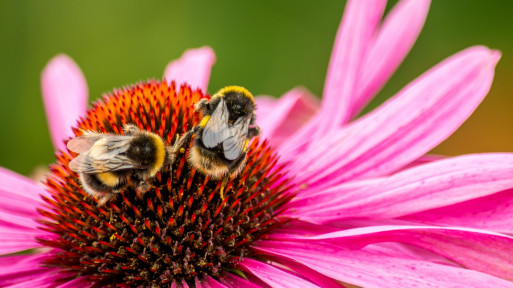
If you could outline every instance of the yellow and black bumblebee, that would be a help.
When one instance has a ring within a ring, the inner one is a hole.
[[[99,198],[98,206],[102,206],[131,183],[139,194],[147,192],[151,187],[148,181],[161,169],[168,158],[168,153],[162,138],[151,132],[141,130],[134,125],[126,124],[123,129],[125,135],[116,135],[93,132],[87,132],[83,135],[70,140],[67,144],[69,150],[80,154],[69,163],[69,168],[79,174],[84,190],[88,193]]]
[[[217,92],[210,100],[202,99],[195,105],[195,111],[204,113],[200,123],[181,137],[173,147],[171,157],[175,158],[178,151],[190,143],[192,136],[194,136],[194,142],[189,152],[188,163],[204,174],[209,176],[213,179],[220,179],[226,176],[234,177],[238,175],[244,167],[246,162],[246,156],[249,140],[260,134],[260,128],[254,125],[256,104],[251,93],[243,87],[235,86],[228,86]]]

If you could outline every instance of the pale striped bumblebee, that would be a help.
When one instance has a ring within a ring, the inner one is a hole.
[[[249,141],[260,134],[260,128],[254,125],[256,104],[251,93],[243,87],[235,86],[230,86],[220,89],[210,100],[202,99],[195,106],[195,112],[202,112],[203,117],[199,124],[180,137],[173,147],[172,158],[189,143],[194,135],[194,142],[189,152],[188,163],[204,174],[209,176],[213,179],[218,179],[237,176],[246,165],[246,157]]]
[[[123,129],[125,135],[117,135],[94,132],[86,132],[82,135],[72,139],[67,144],[67,149],[80,154],[69,163],[69,168],[79,174],[84,191],[99,198],[98,206],[102,206],[128,185],[132,184],[140,195],[148,191],[151,187],[148,180],[155,176],[167,160],[169,154],[161,137],[153,133],[142,130],[131,124],[126,124]]]

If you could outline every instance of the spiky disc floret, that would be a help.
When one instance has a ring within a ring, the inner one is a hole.
[[[40,210],[42,228],[54,234],[52,239],[39,239],[40,243],[55,248],[44,262],[45,265],[61,268],[63,275],[86,276],[99,287],[164,287],[174,283],[192,283],[205,275],[220,277],[239,257],[252,257],[251,243],[266,235],[270,230],[286,220],[277,217],[283,206],[292,196],[288,191],[287,182],[276,165],[277,157],[266,143],[254,140],[249,148],[247,165],[239,176],[229,182],[224,190],[224,200],[220,196],[221,182],[211,180],[187,165],[187,150],[180,154],[172,166],[165,165],[152,181],[153,189],[141,196],[130,186],[105,206],[97,207],[97,201],[81,189],[80,178],[67,167],[69,162],[74,156],[65,151],[58,154],[56,164],[51,166],[51,174],[45,184],[53,197],[44,199],[46,207]],[[81,135],[83,130],[89,130],[120,134],[125,123],[133,123],[142,129],[154,132],[162,137],[167,145],[173,143],[177,137],[196,125],[199,119],[194,114],[194,104],[205,96],[199,91],[192,91],[188,86],[181,86],[177,94],[175,85],[157,81],[151,81],[115,91],[94,104],[85,117],[79,121],[75,134]]]

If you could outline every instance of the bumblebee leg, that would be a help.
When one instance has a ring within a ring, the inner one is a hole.
[[[207,109],[209,105],[209,101],[206,99],[201,99],[200,101],[195,104],[195,112],[202,112],[206,107]]]
[[[220,194],[221,200],[224,200],[224,190],[228,183],[230,179],[231,178],[227,175],[228,176],[223,177],[222,183],[220,189]]]
[[[101,207],[103,206],[117,196],[117,193],[119,193],[119,191],[114,192],[113,190],[112,192],[106,193],[98,197],[98,200],[97,207]]]
[[[250,139],[252,138],[260,135],[260,128],[257,126],[253,126],[255,127],[250,127],[248,130],[248,138]]]
[[[246,158],[247,152],[243,152],[235,162],[230,165],[229,168],[229,174],[230,178],[235,178],[242,170],[245,166],[246,162]]]
[[[149,179],[142,178],[140,175],[134,174],[130,176],[130,179],[139,198],[143,198],[141,197],[152,188],[152,186],[148,181]]]
[[[193,135],[198,130],[197,126],[192,129],[186,133],[181,136],[173,146],[168,148],[169,157],[169,161],[171,165],[173,164],[176,159],[177,155],[180,153],[184,153],[185,151],[184,147],[189,144]],[[184,149],[183,151],[181,150]]]

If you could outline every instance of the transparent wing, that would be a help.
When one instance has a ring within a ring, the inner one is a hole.
[[[212,148],[218,145],[223,142],[226,138],[230,136],[228,129],[229,112],[225,103],[224,99],[221,99],[217,106],[215,110],[210,117],[203,130],[202,137],[202,141],[206,148]]]
[[[132,137],[130,136],[108,135],[102,134],[102,137],[93,144],[89,149],[72,160],[68,165],[71,170],[78,173],[100,173],[128,169],[138,168],[124,153],[128,150]]]
[[[86,132],[86,134],[76,137],[67,142],[67,147],[68,149],[76,153],[81,153],[85,152],[91,148],[95,143],[106,135],[104,134],[93,132]]]
[[[245,145],[247,138],[249,125],[251,119],[249,118],[240,117],[229,129],[230,135],[223,143],[224,155],[226,159],[230,160],[234,160],[238,158],[244,151]]]

